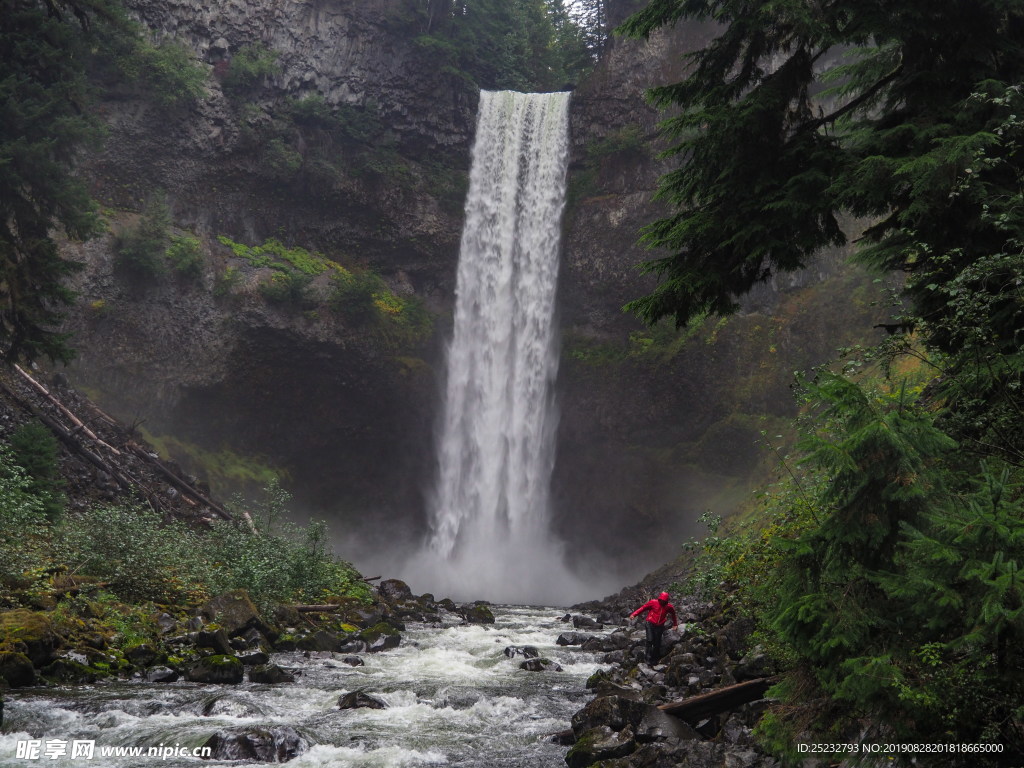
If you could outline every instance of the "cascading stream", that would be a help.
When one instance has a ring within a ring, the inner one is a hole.
[[[564,566],[563,548],[549,530],[549,491],[557,414],[552,394],[559,360],[554,322],[562,211],[564,206],[568,149],[568,93],[531,94],[482,91],[459,261],[454,331],[448,351],[446,392],[438,444],[438,475],[429,508],[431,535],[423,551],[409,563],[408,580],[441,594],[504,601],[562,604],[587,596]]]

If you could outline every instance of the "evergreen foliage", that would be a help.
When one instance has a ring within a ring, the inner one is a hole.
[[[86,239],[102,231],[102,222],[83,182],[73,174],[80,152],[96,146],[102,136],[101,122],[90,110],[97,88],[95,79],[105,69],[146,84],[148,94],[163,105],[191,99],[201,92],[204,75],[179,48],[170,43],[154,45],[144,37],[139,26],[128,20],[117,0],[0,0],[0,138],[0,355],[9,360],[43,357],[66,362],[73,356],[66,336],[55,329],[73,296],[62,282],[79,267],[60,253],[53,235],[56,230],[73,239]]]
[[[532,91],[560,90],[575,83],[592,68],[604,34],[603,2],[588,0],[581,13],[574,14],[565,0],[428,0],[417,6],[417,20],[423,33],[416,41],[420,48],[436,59],[441,69],[468,78],[481,88]]]
[[[114,242],[114,252],[118,263],[125,268],[146,276],[159,276],[165,274],[167,270],[166,256],[170,242],[170,230],[171,222],[170,211],[161,194],[151,196],[137,224],[120,233]]]

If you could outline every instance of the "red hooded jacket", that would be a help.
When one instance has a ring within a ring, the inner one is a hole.
[[[671,615],[674,628],[678,626],[678,621],[675,610],[673,605],[667,601],[663,604],[657,599],[652,599],[630,614],[630,618],[634,617],[643,612],[648,611],[646,621],[659,626],[666,624],[669,616]]]

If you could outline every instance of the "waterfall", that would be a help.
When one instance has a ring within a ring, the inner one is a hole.
[[[410,564],[410,575],[443,594],[510,602],[562,602],[579,596],[579,586],[564,566],[563,548],[549,529],[549,491],[557,413],[552,392],[559,360],[554,322],[561,216],[564,205],[568,148],[568,93],[529,94],[482,91],[459,260],[453,336],[448,349],[446,390],[438,441],[438,472],[429,510],[431,533],[425,549]]]

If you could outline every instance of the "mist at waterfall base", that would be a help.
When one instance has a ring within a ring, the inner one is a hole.
[[[583,577],[566,566],[564,546],[551,531],[550,489],[557,415],[553,394],[558,365],[555,307],[562,213],[564,206],[568,150],[568,93],[527,94],[505,91],[481,93],[458,267],[454,327],[447,353],[446,387],[437,443],[438,473],[428,501],[429,536],[418,551],[411,554],[400,570],[415,590],[462,599],[481,598],[496,602],[562,605],[602,596],[592,574]]]

